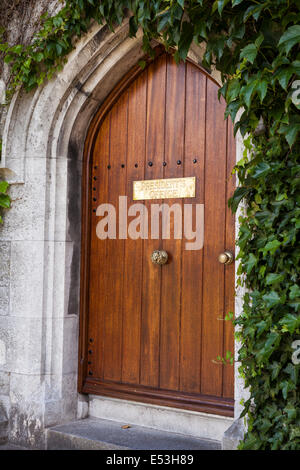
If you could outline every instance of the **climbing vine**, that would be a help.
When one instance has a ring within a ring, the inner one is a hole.
[[[69,54],[78,38],[87,31],[92,20],[106,24],[112,29],[129,16],[130,35],[134,36],[140,27],[143,31],[143,45],[145,52],[152,53],[150,43],[153,38],[159,39],[169,49],[175,50],[175,60],[185,60],[192,41],[206,45],[203,61],[204,68],[215,66],[221,73],[223,85],[219,92],[227,101],[226,116],[235,121],[235,133],[239,130],[245,138],[245,153],[234,169],[238,177],[239,185],[229,203],[234,212],[243,199],[246,208],[240,218],[240,229],[237,243],[239,247],[239,283],[247,288],[242,315],[234,321],[239,327],[238,336],[241,342],[238,358],[241,373],[250,392],[250,399],[245,402],[242,416],[248,416],[248,429],[240,445],[240,449],[300,449],[300,415],[299,358],[295,349],[300,336],[300,289],[299,285],[300,259],[299,235],[300,223],[300,142],[300,0],[176,0],[160,1],[66,0],[58,14],[53,17],[43,16],[40,30],[29,45],[18,45],[11,47],[6,43],[0,44],[0,49],[11,68],[11,77],[8,96],[21,86],[30,91],[63,68]]]

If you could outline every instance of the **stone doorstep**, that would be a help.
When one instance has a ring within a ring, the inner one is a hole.
[[[193,437],[200,439],[217,441],[221,442],[225,432],[232,424],[234,420],[228,417],[163,406],[108,397],[89,395],[89,417],[117,422],[121,421],[129,424],[158,430],[163,432]]]
[[[87,418],[66,424],[53,427],[47,430],[47,450],[221,450],[221,446],[220,442],[206,439],[202,439],[169,432],[160,431],[135,425],[131,425],[127,428],[127,423],[123,423],[97,418]]]

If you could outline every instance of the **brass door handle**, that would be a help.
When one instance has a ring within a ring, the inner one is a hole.
[[[152,254],[151,255],[151,260],[154,264],[163,265],[167,263],[168,259],[168,253],[164,250],[154,250]]]
[[[219,255],[218,260],[221,264],[224,264],[228,265],[234,262],[234,257],[233,253],[227,250],[224,251],[224,252]]]

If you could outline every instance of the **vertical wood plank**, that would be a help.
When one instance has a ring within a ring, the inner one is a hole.
[[[124,311],[123,324],[122,378],[122,382],[139,384],[140,362],[141,322],[142,271],[143,269],[143,240],[139,239],[135,240],[128,238],[125,243],[124,285],[123,294]],[[131,86],[128,92],[129,96],[128,107],[128,127],[129,131],[128,138],[127,167],[127,185],[128,207],[135,202],[132,198],[133,196],[133,181],[144,179],[145,148],[147,85],[147,71],[145,71]],[[127,220],[129,226],[132,217]]]
[[[107,289],[107,299],[106,310],[104,314],[104,380],[120,381],[121,377],[122,330],[123,294],[124,249],[124,240],[118,238],[118,230],[117,233],[117,239],[107,239],[107,261],[106,265]],[[121,167],[122,161],[126,162],[127,140],[128,93],[125,92],[111,110],[110,151],[110,169],[106,169],[109,175],[109,184],[108,189],[109,201],[118,211],[120,195],[125,195],[126,181],[126,171]]]
[[[91,231],[90,265],[89,304],[89,331],[88,335],[89,347],[88,360],[91,364],[88,365],[88,370],[96,377],[103,378],[103,350],[104,338],[103,333],[104,317],[104,313],[106,309],[106,303],[107,281],[106,276],[107,264],[107,246],[105,241],[99,240],[96,234],[96,229],[99,219],[96,215],[97,206],[108,201],[108,174],[106,169],[109,162],[110,117],[109,113],[103,122],[95,143],[92,162],[92,179],[90,187],[92,204]]]
[[[149,239],[144,241],[143,264],[143,284],[142,317],[141,360],[140,384],[153,387],[158,387],[159,381],[159,351],[160,317],[161,277],[161,267],[153,265],[151,261],[151,255],[154,250],[161,247],[159,240],[152,240],[149,235]],[[165,98],[166,76],[166,57],[164,56],[156,60],[148,69],[147,120],[146,152],[145,171],[145,179],[157,179],[163,177],[164,142],[165,136],[164,132],[165,120]],[[151,200],[144,203],[148,210],[151,211]],[[156,200],[155,203],[160,203],[160,200]],[[150,161],[153,166],[148,166]]]
[[[174,239],[174,213],[170,218],[170,239],[162,240],[162,245],[169,255],[169,262],[162,267],[161,318],[160,347],[160,388],[165,389],[178,390],[179,385],[180,324],[181,302],[181,239]],[[184,156],[184,135],[185,113],[185,64],[176,64],[172,57],[168,56],[167,61],[166,106],[165,145],[165,157],[164,178],[179,178],[183,176]],[[174,203],[179,207],[182,214],[182,199],[164,199],[163,203],[171,207]],[[177,164],[180,160],[181,164]]]
[[[235,216],[228,207],[227,200],[232,196],[235,189],[235,176],[232,176],[231,173],[236,161],[236,156],[235,143],[233,131],[233,123],[228,118],[227,127],[227,131],[228,135],[227,140],[227,192],[225,209],[226,213],[226,224],[225,229],[226,249],[230,250],[233,253],[235,253]],[[224,316],[230,312],[234,312],[235,286],[235,264],[233,263],[225,268],[225,287],[224,310]],[[227,364],[223,366],[223,396],[230,398],[234,396],[234,366]],[[234,353],[234,329],[231,321],[224,321],[224,344],[223,355],[225,358],[227,350]]]
[[[202,333],[201,393],[205,394],[221,396],[222,392],[222,365],[214,363],[218,355],[222,356],[223,350],[223,333],[224,285],[224,266],[218,262],[218,256],[225,248],[224,244],[225,224],[225,210],[224,212],[226,193],[225,189],[226,175],[226,123],[224,119],[224,103],[220,104],[217,95],[218,87],[208,79],[207,84],[206,141],[205,176],[205,230],[203,284],[203,308]]]
[[[201,342],[201,332],[203,265],[203,249],[198,251],[186,250],[184,245],[189,241],[184,238],[182,254],[182,303],[181,326],[180,385],[180,390],[193,393],[200,393]],[[204,175],[205,143],[206,76],[192,65],[187,62],[186,92],[185,150],[184,176],[196,176],[196,198],[183,200],[188,204],[204,204],[204,190],[205,186]]]

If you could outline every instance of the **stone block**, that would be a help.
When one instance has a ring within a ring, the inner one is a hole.
[[[245,429],[243,423],[241,419],[239,419],[234,421],[232,425],[226,430],[222,439],[222,450],[237,450],[239,443],[243,438],[245,431]]]
[[[42,320],[27,318],[5,316],[7,317],[0,317],[0,341],[2,341],[2,347],[5,352],[5,360],[1,366],[3,371],[31,375],[40,374],[43,367],[44,360],[43,356],[44,352],[43,347],[43,343],[41,339],[43,324]]]
[[[5,286],[5,287],[0,286],[0,316],[5,316],[9,314],[9,309],[10,295],[10,291],[9,286]]]
[[[47,169],[46,160],[35,158],[27,157],[24,163],[25,167],[25,184],[13,184],[10,188],[9,193],[11,197],[11,209],[5,213],[5,223],[1,230],[1,238],[7,240],[35,240],[40,241],[44,239],[45,223],[47,216],[46,208],[45,204],[46,200],[46,191],[47,179],[46,175]]]
[[[0,242],[0,287],[5,287],[9,286],[10,278],[10,265],[11,247],[11,243],[9,242],[4,241]]]
[[[10,373],[6,372],[0,371],[0,395],[4,395],[8,396],[9,395],[10,385]]]
[[[29,241],[16,241],[12,242],[11,259],[11,290],[10,313],[12,316],[27,317],[37,317],[41,318],[43,314],[43,293],[44,271],[44,241],[38,241],[33,242]]]

